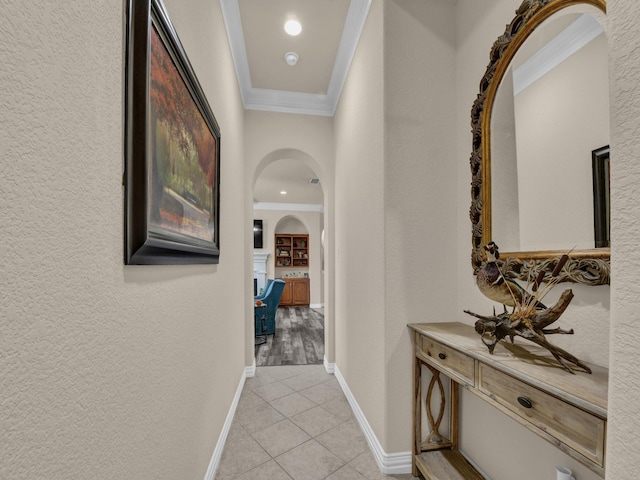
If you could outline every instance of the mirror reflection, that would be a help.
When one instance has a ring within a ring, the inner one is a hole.
[[[497,91],[491,117],[491,154],[492,236],[500,245],[502,251],[520,251],[590,249],[597,247],[594,230],[594,185],[592,153],[609,144],[609,97],[607,43],[603,28],[604,14],[593,6],[577,5],[559,11],[537,27],[516,53]]]

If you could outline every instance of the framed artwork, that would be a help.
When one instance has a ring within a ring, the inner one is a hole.
[[[220,181],[220,129],[161,0],[128,0],[126,35],[125,137],[125,264],[185,264],[218,263],[220,251],[219,241]]]
[[[594,226],[595,248],[610,247],[610,174],[609,165],[610,149],[608,145],[592,151],[593,192],[594,206]]]

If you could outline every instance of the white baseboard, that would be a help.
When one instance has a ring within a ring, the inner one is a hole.
[[[327,363],[325,357],[325,368],[329,371],[327,365],[332,365],[332,370],[344,393],[364,434],[367,441],[380,470],[384,474],[402,474],[411,473],[412,469],[411,465],[412,455],[411,451],[386,454],[371,427],[349,388],[337,365]]]
[[[385,474],[402,474],[411,473],[411,451],[386,454],[346,382],[335,363],[329,363],[325,355],[324,360],[325,370],[330,374],[334,374],[341,387],[346,398],[351,407],[381,472]],[[236,411],[246,378],[254,377],[256,372],[255,359],[253,365],[245,368],[215,448],[206,473],[204,480],[214,480],[218,468],[234,415]],[[487,479],[489,478],[465,455],[468,461]]]
[[[335,368],[335,363],[329,363],[325,355],[324,357],[324,361],[323,361],[326,372],[330,374],[334,374]]]
[[[256,369],[255,359],[251,367],[245,367],[237,389],[215,448],[204,478],[204,480],[214,480],[217,470],[219,466],[230,428],[236,411],[246,378],[254,377]]]

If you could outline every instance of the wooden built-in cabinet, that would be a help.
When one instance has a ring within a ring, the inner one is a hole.
[[[279,305],[282,306],[308,306],[310,303],[310,299],[309,278],[283,278],[285,284]]]
[[[304,268],[309,266],[309,236],[306,234],[275,234],[275,268],[295,267]]]
[[[428,480],[466,480],[483,478],[458,451],[459,407],[459,385],[463,387],[600,475],[604,477],[608,382],[608,369],[590,364],[592,375],[581,371],[571,374],[563,370],[546,349],[530,344],[499,342],[492,356],[472,326],[459,323],[433,323],[428,324],[410,324],[414,343],[414,428],[412,465],[414,477],[419,475]],[[449,403],[448,438],[440,433],[446,402]],[[422,366],[432,373],[423,401]],[[428,435],[422,435],[422,412],[424,406],[427,413]],[[432,394],[435,389],[442,393],[443,400],[432,405]],[[445,393],[441,375],[449,378],[449,392]],[[439,412],[433,413],[433,407],[439,407]]]

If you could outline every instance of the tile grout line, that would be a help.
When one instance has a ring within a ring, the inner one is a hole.
[[[300,480],[306,478],[315,478],[319,480],[342,478],[345,473],[356,476],[361,480],[370,480],[384,478],[413,478],[409,476],[383,475],[378,471],[377,465],[346,396],[335,376],[327,372],[323,365],[303,366],[257,367],[255,377],[247,378],[241,396],[245,401],[232,420],[250,440],[260,448],[255,451],[265,456],[264,460],[241,471],[227,468],[232,477],[224,476],[224,480],[237,480],[256,477],[257,471],[268,467],[268,475],[277,475],[278,480]],[[286,429],[277,430],[273,438],[264,435],[260,438],[260,433],[286,421],[309,438],[295,445],[287,445],[290,434]],[[266,422],[274,422],[260,427],[252,418],[259,421],[266,417],[257,416],[256,409],[267,408],[281,418],[274,421],[267,417]],[[344,434],[350,440],[363,441],[362,451],[356,446],[349,454],[341,449]],[[263,441],[276,441],[286,439],[281,445],[286,449],[278,451],[279,446],[270,449],[278,454],[272,455],[257,438]],[[291,392],[267,400],[259,394],[268,397],[282,391],[287,387]],[[317,408],[322,409],[321,418],[315,418],[310,411]],[[322,422],[324,417],[335,424],[324,430]],[[289,407],[284,402],[277,408],[278,401],[291,396]],[[292,418],[305,413],[309,415],[297,419],[297,423]],[[243,423],[243,416],[245,423],[253,422],[248,430]],[[353,434],[353,424],[359,433]],[[230,462],[234,452],[228,452]],[[298,454],[292,452],[296,449],[302,449]],[[344,473],[336,474],[347,467]],[[317,460],[322,463],[313,465]],[[297,410],[301,404],[304,408]],[[272,466],[266,466],[273,461]]]

